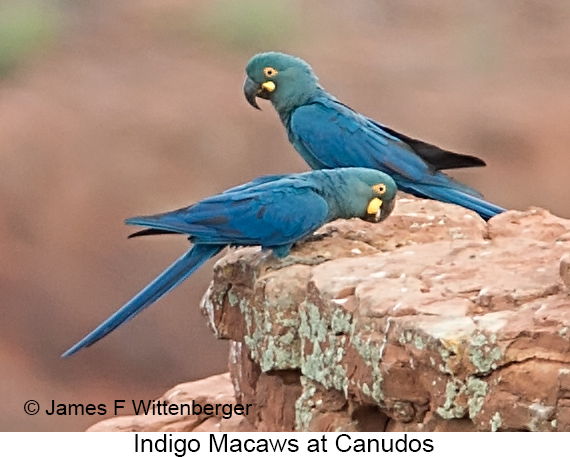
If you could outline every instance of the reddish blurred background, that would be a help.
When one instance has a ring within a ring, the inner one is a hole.
[[[0,290],[0,431],[28,431],[83,430],[101,416],[47,416],[44,411],[54,399],[56,403],[106,403],[110,408],[114,399],[153,399],[174,384],[226,370],[227,346],[211,335],[197,305],[210,280],[212,262],[144,314],[92,347],[65,361],[59,355],[127,300],[188,247],[186,240],[170,237],[126,241],[125,217],[175,209],[261,174],[306,170],[306,165],[291,148],[274,111],[265,103],[263,113],[249,108],[242,95],[243,69],[250,56],[259,51],[279,50],[301,56],[312,64],[324,86],[349,105],[399,131],[445,147],[485,158],[488,168],[460,171],[454,175],[482,191],[490,201],[518,210],[536,204],[568,218],[570,119],[570,3],[560,0],[455,1],[370,0],[255,0],[79,1],[5,0],[0,2]],[[33,398],[43,407],[37,416],[26,416],[22,405]]]

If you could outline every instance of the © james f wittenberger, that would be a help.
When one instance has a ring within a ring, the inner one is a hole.
[[[193,400],[188,403],[167,403],[166,401],[150,400],[131,400],[132,407],[135,415],[171,415],[184,416],[199,415],[203,414],[209,416],[215,415],[224,419],[229,419],[234,415],[249,415],[252,404],[200,404]],[[53,399],[50,406],[44,414],[51,415],[77,416],[82,415],[98,415],[105,416],[110,410],[106,404],[71,404],[57,403]],[[125,409],[126,400],[115,400],[112,409],[113,414],[116,415]]]

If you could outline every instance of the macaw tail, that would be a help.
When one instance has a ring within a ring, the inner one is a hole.
[[[61,357],[69,357],[83,348],[90,346],[116,329],[162,297],[188,277],[206,261],[221,251],[225,246],[197,244],[175,262],[127,303],[81,340],[65,352]]]
[[[477,212],[485,221],[507,210],[474,195],[469,194],[456,189],[440,186],[420,184],[410,186],[413,194],[423,196],[428,198],[458,205]],[[403,191],[409,192],[409,190],[402,188]]]

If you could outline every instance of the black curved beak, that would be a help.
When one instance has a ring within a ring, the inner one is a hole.
[[[270,92],[263,88],[262,85],[255,82],[250,78],[246,77],[243,88],[245,97],[249,104],[253,107],[257,109],[261,109],[257,103],[256,98],[269,99],[270,97]]]
[[[381,208],[380,209],[380,213],[377,217],[376,222],[380,222],[386,219],[393,211],[395,207],[396,201],[397,200],[393,199],[389,202],[384,202]]]
[[[256,109],[260,109],[259,105],[257,104],[256,97],[261,88],[261,86],[248,77],[246,77],[243,87],[245,97],[249,104]]]

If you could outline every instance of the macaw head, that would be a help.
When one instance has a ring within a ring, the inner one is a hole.
[[[369,222],[380,222],[387,218],[394,209],[397,190],[396,184],[390,176],[378,170],[365,168],[340,168],[333,170],[327,170],[328,173],[338,173],[340,185],[338,190],[342,197],[342,201],[339,206],[343,209],[342,217],[358,217]]]
[[[268,52],[253,56],[245,68],[247,76],[244,83],[244,95],[251,106],[260,109],[256,99],[260,98],[270,100],[278,112],[290,110],[305,103],[318,87],[318,80],[310,66],[302,59],[278,52]]]

